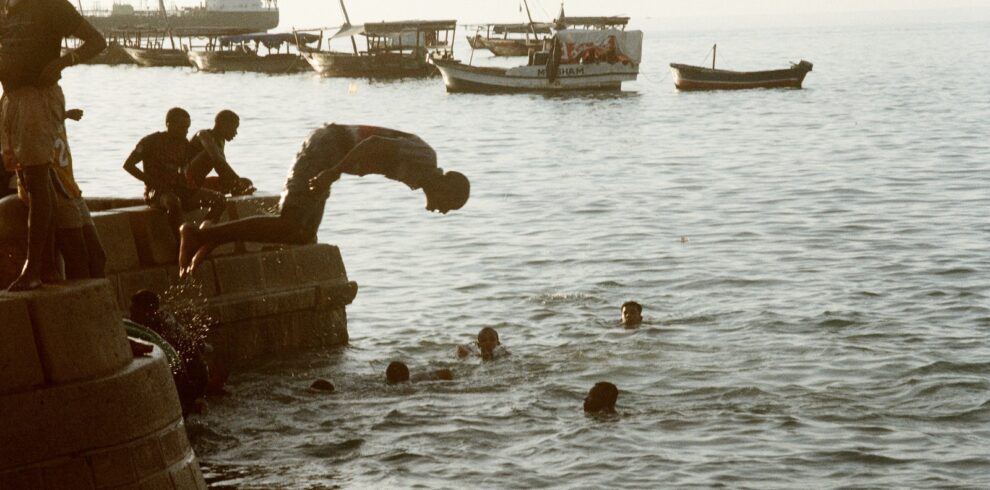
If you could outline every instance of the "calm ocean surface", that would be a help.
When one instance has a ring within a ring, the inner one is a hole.
[[[619,95],[446,95],[440,79],[385,82],[295,76],[211,75],[184,69],[77,67],[63,81],[69,106],[86,109],[85,119],[68,127],[80,182],[86,194],[138,196],[142,187],[120,168],[139,137],[162,128],[165,110],[177,104],[193,113],[193,130],[210,126],[214,112],[228,107],[242,114],[241,131],[227,155],[262,190],[276,194],[306,133],[325,122],[375,124],[416,132],[437,148],[442,167],[467,173],[474,187],[467,207],[445,216],[426,213],[422,194],[379,177],[347,177],[334,187],[319,240],[339,245],[350,277],[362,286],[349,314],[350,347],[266,362],[232,377],[229,397],[211,401],[209,415],[189,419],[189,430],[208,478],[217,488],[502,487],[990,487],[990,40],[990,22],[906,22],[767,29],[646,30],[642,75]],[[716,41],[722,68],[770,69],[804,57],[816,65],[801,91],[762,90],[728,93],[677,93],[667,63],[701,64]],[[513,357],[490,365],[454,360],[454,345],[471,341],[482,326],[495,326]],[[580,402],[592,383],[607,379],[620,386],[619,416],[602,420],[583,415]],[[387,387],[382,373],[389,361],[402,359],[416,372],[450,366],[458,380]],[[631,298],[645,305],[646,325],[630,332],[616,326],[620,303]],[[321,376],[335,382],[337,395],[312,394],[307,386]]]

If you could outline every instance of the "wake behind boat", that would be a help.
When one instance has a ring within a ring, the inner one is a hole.
[[[464,64],[460,61],[435,59],[431,61],[440,71],[448,92],[550,92],[573,91],[619,91],[623,81],[635,81],[638,75],[641,58],[643,33],[639,31],[565,29],[558,32],[547,44],[547,48],[530,56],[528,65],[511,68],[478,67]]]

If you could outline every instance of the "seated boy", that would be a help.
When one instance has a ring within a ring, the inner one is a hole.
[[[186,274],[207,258],[215,246],[234,241],[246,241],[291,244],[307,244],[315,241],[331,186],[345,173],[359,176],[379,174],[406,184],[412,189],[422,189],[426,197],[426,209],[444,214],[462,207],[469,198],[470,184],[465,176],[457,172],[445,172],[437,166],[436,155],[432,148],[416,135],[388,129],[366,126],[348,126],[329,124],[314,131],[304,143],[289,173],[282,196],[278,216],[256,216],[214,225],[205,221],[200,228],[187,224],[182,227],[179,260],[180,274]]]
[[[184,212],[200,208],[208,209],[206,219],[217,220],[225,210],[225,199],[219,193],[201,189],[195,189],[188,186],[182,173],[189,161],[191,151],[186,135],[190,126],[190,115],[183,109],[177,107],[169,110],[166,115],[166,131],[152,133],[142,138],[126,160],[123,166],[126,171],[145,184],[145,201],[150,207],[166,211],[172,229],[177,233],[184,220]],[[143,171],[136,166],[143,162]]]
[[[208,189],[226,195],[251,195],[256,189],[249,179],[238,176],[229,163],[225,154],[225,144],[236,136],[239,125],[239,116],[231,110],[223,110],[216,115],[213,128],[198,131],[190,140],[191,160],[185,170],[185,177],[190,187]],[[216,176],[209,176],[211,171],[216,171]]]

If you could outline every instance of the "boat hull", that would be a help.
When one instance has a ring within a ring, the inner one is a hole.
[[[241,53],[225,51],[188,51],[187,56],[190,63],[201,71],[215,73],[221,73],[232,71],[253,72],[271,74],[294,73],[309,71],[311,68],[303,58],[296,53],[271,54],[262,56],[252,53]]]
[[[543,46],[543,42],[523,39],[486,39],[482,38],[480,40],[484,47],[497,56],[503,56],[507,57],[516,56],[527,56],[531,49],[539,51]]]
[[[105,50],[93,58],[83,63],[85,64],[98,65],[136,64],[135,62],[126,52],[122,46],[115,42],[111,42]],[[71,50],[69,48],[62,48],[62,56]]]
[[[435,67],[424,60],[419,59],[407,54],[396,54],[356,55],[349,53],[315,51],[301,52],[301,55],[317,73],[325,77],[376,77],[391,78],[414,77],[426,77],[436,74]]]
[[[690,91],[697,90],[734,90],[764,88],[789,88],[800,89],[807,74],[812,68],[812,64],[804,60],[788,69],[747,72],[742,72],[723,70],[680,64],[670,64],[675,86],[678,90]]]
[[[196,9],[176,15],[169,15],[167,22],[158,10],[152,11],[141,11],[126,15],[86,15],[85,18],[97,29],[104,32],[108,32],[116,30],[140,28],[149,30],[206,28],[213,29],[242,29],[248,31],[264,31],[276,28],[279,23],[279,12],[277,8],[255,11],[210,11],[202,9]]]
[[[502,93],[523,92],[609,91],[620,91],[622,82],[636,80],[638,73],[638,66],[618,63],[612,64],[605,63],[584,65],[563,65],[559,67],[556,79],[551,81],[547,76],[546,66],[523,66],[505,70],[496,68],[472,67],[456,61],[434,61],[442,76],[448,92]]]
[[[146,67],[183,67],[190,66],[189,60],[185,52],[181,50],[169,49],[152,49],[125,47],[124,50],[138,65]]]
[[[486,49],[484,42],[484,38],[480,35],[477,34],[473,36],[467,36],[467,41],[470,47],[475,50],[482,49]]]

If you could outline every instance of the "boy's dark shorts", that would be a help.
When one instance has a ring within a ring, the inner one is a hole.
[[[308,237],[315,237],[323,218],[326,201],[325,197],[313,195],[307,195],[301,196],[296,193],[286,192],[282,197],[280,201],[280,216],[296,225],[303,234]]]

